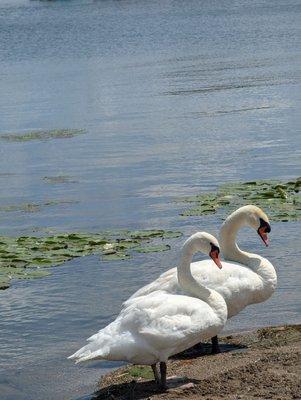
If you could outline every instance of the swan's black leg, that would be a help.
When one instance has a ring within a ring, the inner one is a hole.
[[[215,336],[211,338],[212,344],[212,349],[211,354],[217,354],[221,352],[218,341],[218,337],[216,336]]]
[[[160,372],[161,378],[160,389],[164,391],[167,390],[166,379],[166,375],[167,367],[165,362],[160,362]]]
[[[151,365],[153,372],[156,384],[159,386],[160,384],[160,377],[157,369],[157,365],[155,364],[153,364]]]

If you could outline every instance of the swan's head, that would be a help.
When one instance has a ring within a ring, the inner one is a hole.
[[[242,207],[236,211],[243,210],[243,213],[244,212],[247,224],[254,228],[257,232],[267,247],[268,245],[268,235],[271,231],[269,220],[266,214],[259,207],[252,205],[249,205]]]
[[[184,244],[183,249],[186,249],[193,253],[201,252],[209,255],[217,266],[221,269],[222,267],[221,261],[219,256],[220,252],[219,244],[216,238],[210,234],[206,232],[198,232],[189,237]]]

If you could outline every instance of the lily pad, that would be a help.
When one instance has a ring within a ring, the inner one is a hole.
[[[2,277],[0,274],[0,290],[3,290],[9,288],[9,285],[10,277],[3,275]]]
[[[59,205],[63,205],[76,204],[77,202],[78,201],[68,200],[51,200],[41,203],[29,203],[13,205],[0,206],[0,212],[19,212],[32,213],[41,211],[41,209],[45,207],[49,207]]]
[[[0,139],[9,142],[25,142],[37,140],[43,140],[56,139],[69,138],[85,133],[85,130],[81,129],[56,129],[52,130],[40,130],[32,131],[24,133],[9,133],[0,135]]]
[[[50,272],[47,271],[42,269],[33,269],[10,267],[0,267],[0,287],[2,281],[8,285],[7,288],[9,285],[9,280],[12,279],[31,279],[44,277],[50,275]]]
[[[105,254],[102,256],[102,260],[105,261],[112,261],[123,260],[131,258],[132,257],[128,254],[123,253],[119,252],[115,252],[110,254]]]
[[[55,176],[47,176],[43,177],[43,179],[46,183],[53,184],[59,184],[70,183],[74,183],[77,181],[72,178],[72,177],[65,175],[59,175]]]
[[[112,261],[129,259],[134,252],[150,252],[165,251],[170,249],[169,244],[156,244],[148,246],[141,246],[142,243],[149,243],[155,240],[162,239],[179,237],[182,233],[162,230],[131,231],[126,230],[122,231],[110,231],[98,233],[83,233],[79,232],[71,233],[60,233],[56,235],[40,236],[0,237],[0,288],[7,288],[10,278],[29,279],[46,275],[45,268],[56,266],[74,258],[94,254],[100,254],[103,261]]]
[[[223,210],[230,212],[243,205],[252,204],[256,205],[264,209],[272,220],[277,221],[292,221],[301,219],[301,199],[299,191],[301,184],[301,178],[297,178],[288,182],[272,180],[263,180],[247,182],[233,182],[220,186],[215,193],[204,193],[182,199],[185,203],[194,203],[193,207],[188,208],[180,214],[184,216],[192,216],[214,214],[219,210]]]
[[[159,237],[163,237],[164,231],[162,230],[148,230],[144,231],[136,231],[130,232],[129,236],[134,239],[145,239]]]
[[[27,204],[14,205],[0,206],[0,211],[5,212],[14,212],[18,211],[25,212],[39,212],[41,209],[40,205],[36,204],[27,203]]]
[[[161,244],[163,245],[146,246],[135,248],[135,251],[139,253],[145,253],[158,252],[167,251],[171,249],[170,245],[166,244]]]

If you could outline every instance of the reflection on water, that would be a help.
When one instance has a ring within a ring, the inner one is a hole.
[[[219,216],[179,218],[180,206],[172,199],[212,189],[227,181],[294,177],[300,174],[300,61],[297,57],[300,45],[297,34],[300,6],[297,1],[267,3],[191,2],[184,4],[179,1],[72,1],[43,2],[22,0],[8,1],[0,0],[0,23],[1,109],[0,134],[63,128],[86,129],[88,134],[72,138],[22,143],[0,142],[0,207],[30,203],[39,204],[55,201],[54,207],[45,207],[34,213],[0,212],[2,234],[19,235],[48,228],[61,231],[71,230],[96,231],[115,228],[161,228],[182,230],[186,236],[198,229],[205,229],[215,234],[221,221]],[[133,260],[104,264],[95,256],[76,260],[56,269],[49,278],[28,282],[16,282],[11,289],[1,293],[0,312],[0,390],[4,399],[44,399],[78,397],[92,391],[100,375],[112,367],[113,363],[100,363],[78,367],[66,360],[66,356],[83,344],[83,339],[112,320],[118,311],[122,301],[143,284],[155,278],[161,271],[176,264],[182,240],[177,238],[170,253],[138,255]],[[271,324],[292,323],[300,319],[300,308],[298,274],[300,223],[273,224],[271,248],[263,249],[252,231],[242,232],[243,247],[268,257],[275,264],[279,277],[279,289],[267,303],[251,307],[229,322],[227,330],[236,330]],[[44,177],[69,176],[69,182],[48,182]]]

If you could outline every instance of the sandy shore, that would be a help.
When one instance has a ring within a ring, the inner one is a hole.
[[[200,354],[200,349],[194,348],[171,359],[168,363],[168,391],[164,393],[158,392],[151,377],[150,367],[127,366],[103,377],[98,385],[100,389],[92,399],[99,400],[114,400],[129,399],[134,392],[134,399],[204,399],[208,400],[235,399],[273,399],[277,400],[296,399],[301,399],[301,324],[292,326],[286,326],[265,328],[243,334],[231,335],[221,338],[221,354],[213,355],[209,354],[210,346],[204,345]]]

